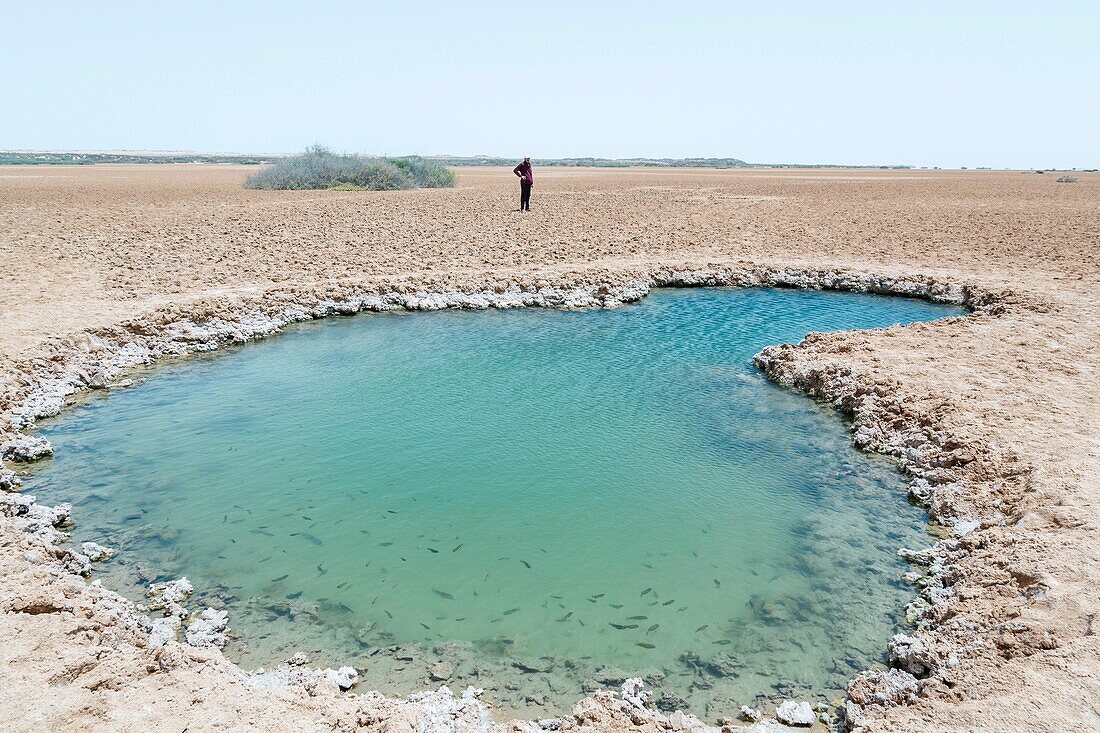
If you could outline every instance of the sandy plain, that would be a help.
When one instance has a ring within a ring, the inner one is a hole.
[[[569,287],[631,283],[662,271],[771,269],[852,273],[960,284],[980,294],[976,315],[888,329],[817,336],[777,355],[768,374],[839,404],[856,381],[865,395],[880,390],[875,426],[921,427],[939,438],[924,464],[949,490],[930,499],[933,517],[978,523],[946,552],[936,581],[949,597],[926,612],[920,630],[927,647],[919,690],[904,706],[868,705],[860,729],[882,731],[1083,731],[1100,729],[1100,481],[1096,472],[1100,446],[1100,174],[1082,173],[1073,184],[1058,184],[1050,173],[985,171],[540,169],[530,215],[516,212],[515,180],[507,169],[460,169],[457,189],[401,192],[266,192],[241,189],[248,168],[229,166],[0,167],[0,433],[8,428],[34,386],[33,375],[62,368],[85,332],[135,334],[181,318],[207,318],[257,304],[298,303],[355,291],[469,289],[504,283]],[[376,696],[350,696],[325,683],[257,691],[215,650],[174,643],[154,649],[113,600],[68,571],[41,540],[18,530],[16,518],[0,516],[0,709],[12,730],[229,730],[482,729],[495,726],[470,700],[412,709]],[[566,730],[661,730],[673,725],[598,695],[558,722]]]

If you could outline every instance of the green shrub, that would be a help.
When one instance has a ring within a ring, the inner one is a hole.
[[[302,154],[282,159],[247,178],[245,188],[294,190],[313,189],[369,190],[396,190],[400,189],[450,187],[454,185],[454,173],[442,165],[416,157],[393,159],[334,153],[318,144],[309,148]]]

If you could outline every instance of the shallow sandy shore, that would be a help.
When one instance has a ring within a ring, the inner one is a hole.
[[[917,628],[891,645],[898,672],[858,680],[850,690],[849,718],[868,730],[1095,730],[1100,724],[1098,481],[1100,176],[1081,173],[1078,184],[1056,184],[1049,174],[987,172],[543,170],[531,215],[515,213],[510,171],[461,170],[458,190],[387,193],[245,191],[238,186],[247,169],[219,166],[0,168],[0,429],[11,429],[31,396],[33,414],[55,409],[41,398],[114,378],[124,343],[145,358],[266,332],[285,320],[378,305],[377,293],[418,308],[481,297],[592,304],[639,296],[653,283],[756,282],[895,290],[970,300],[975,315],[890,329],[814,336],[794,348],[766,349],[758,361],[772,377],[830,401],[854,415],[857,443],[896,456],[915,478],[914,497],[956,534],[914,560],[926,600],[910,607]],[[49,531],[27,535],[28,511],[9,508],[0,520],[0,622],[3,713],[14,730],[137,730],[171,717],[180,730],[263,728],[279,730],[482,728],[493,726],[480,703],[439,695],[409,704],[341,693],[334,681],[297,671],[306,685],[245,677],[216,650],[172,642],[157,647],[131,605],[72,574],[80,560],[49,543]],[[623,699],[600,694],[560,721],[563,729],[661,729],[694,724],[653,715]]]

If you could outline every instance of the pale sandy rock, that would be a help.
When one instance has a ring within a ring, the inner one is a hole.
[[[115,550],[104,546],[92,541],[88,541],[81,544],[81,552],[88,557],[91,562],[99,562],[109,558],[115,554]]]
[[[781,723],[791,726],[810,726],[816,721],[816,717],[810,703],[803,701],[798,701],[786,700],[779,705],[776,709],[776,717]]]
[[[17,433],[13,434],[9,433],[0,440],[0,458],[20,462],[33,462],[52,455],[52,447],[48,440],[40,436],[34,436]]]
[[[201,647],[222,647],[226,642],[226,632],[228,625],[228,615],[226,611],[209,608],[203,610],[199,617],[191,622],[187,627],[184,637],[189,645]]]
[[[938,656],[925,640],[919,637],[905,634],[895,634],[888,643],[889,662],[891,666],[899,668],[919,677],[932,672],[938,665],[939,661]]]

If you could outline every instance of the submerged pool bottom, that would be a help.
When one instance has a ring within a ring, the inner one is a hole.
[[[34,472],[27,486],[44,501],[75,501],[76,541],[92,539],[122,550],[104,569],[104,583],[140,599],[147,583],[187,575],[197,588],[192,604],[227,608],[235,635],[226,652],[245,666],[269,666],[304,650],[315,663],[351,664],[361,671],[363,687],[397,695],[444,683],[485,687],[487,697],[518,715],[556,714],[592,690],[640,675],[656,689],[659,707],[688,709],[717,719],[762,696],[823,696],[840,689],[847,678],[879,657],[911,592],[895,549],[925,540],[922,513],[906,504],[902,479],[885,460],[857,453],[836,414],[771,384],[753,368],[750,356],[765,345],[800,339],[807,331],[880,326],[960,313],[956,308],[880,296],[800,291],[710,289],[656,292],[638,304],[605,311],[569,312],[536,310],[359,316],[300,325],[278,338],[165,367],[131,389],[89,402],[42,428],[57,450],[52,463]]]

